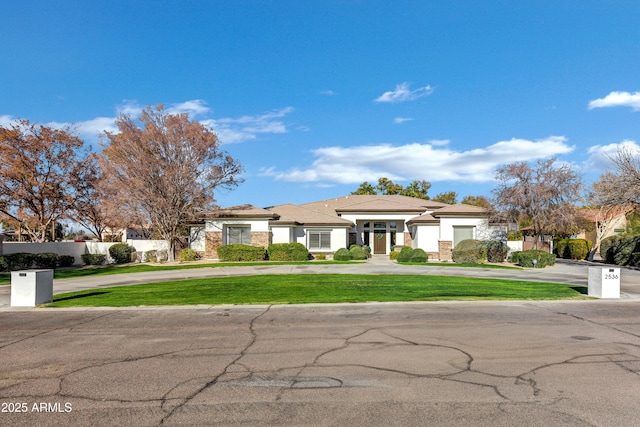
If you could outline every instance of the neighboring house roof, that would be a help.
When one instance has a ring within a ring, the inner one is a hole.
[[[273,212],[248,204],[220,209],[206,215],[206,218],[274,218],[275,216]]]
[[[488,214],[487,209],[482,207],[465,204],[457,204],[453,205],[450,205],[437,210],[432,214],[436,217],[445,216],[473,216],[484,215]]]
[[[635,209],[631,206],[625,205],[619,205],[606,209],[599,209],[583,208],[579,210],[580,214],[586,219],[593,222],[597,221],[609,220],[617,217],[624,216]]]
[[[290,204],[285,204],[268,208],[278,216],[269,223],[275,225],[286,225],[291,224],[313,226],[353,226],[352,222],[345,219],[341,218],[334,213],[333,215],[323,212],[319,212],[302,206]]]

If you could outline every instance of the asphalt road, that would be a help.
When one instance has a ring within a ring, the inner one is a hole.
[[[637,426],[640,415],[640,311],[635,300],[604,300],[561,302],[469,302],[277,306],[104,309],[44,309],[0,312],[0,406],[0,425],[24,426],[69,425],[343,425],[552,426]]]
[[[618,300],[485,302],[437,302],[433,303],[243,306],[211,306],[114,309],[0,309],[0,425],[22,426],[147,425],[292,425],[583,426],[638,426],[640,418],[640,317],[637,272],[622,273],[624,297]],[[565,265],[539,274],[541,280],[549,274],[570,282],[586,280],[580,266]],[[107,286],[96,282],[76,282],[74,286]],[[368,266],[384,275],[384,264]],[[112,277],[111,281],[143,280]]]

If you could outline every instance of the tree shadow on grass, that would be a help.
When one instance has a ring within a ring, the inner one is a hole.
[[[70,300],[79,299],[87,297],[97,296],[106,294],[110,293],[107,291],[97,291],[93,292],[87,293],[82,294],[59,298],[54,297],[54,302],[57,302]]]
[[[575,291],[583,295],[588,295],[588,287],[582,286],[571,286],[570,288]]]

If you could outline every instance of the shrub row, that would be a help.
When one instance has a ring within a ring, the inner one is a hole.
[[[274,261],[305,261],[309,259],[309,253],[306,247],[300,243],[295,242],[291,243],[272,244],[267,247],[268,259]]]
[[[592,244],[589,240],[583,239],[554,239],[554,253],[558,257],[565,259],[579,260],[583,260],[587,258],[592,248]]]
[[[603,259],[606,263],[624,266],[631,266],[640,267],[640,236],[613,236],[605,239],[601,242],[600,253]]]
[[[428,262],[428,254],[423,250],[419,248],[413,249],[405,245],[400,251],[396,257],[397,262],[414,262],[418,263],[423,262]]]
[[[338,261],[359,260],[366,260],[369,256],[369,252],[362,247],[354,244],[355,245],[351,245],[349,249],[343,248],[340,249],[333,254],[333,259]]]
[[[234,244],[230,245],[224,245],[217,248],[218,258],[222,261],[258,261],[266,259],[266,250],[262,247],[258,247],[240,244]]]
[[[487,262],[497,263],[504,262],[508,254],[509,248],[504,242],[494,240],[482,241],[471,239],[466,239],[457,244],[452,253],[453,261],[457,263],[480,263]]]
[[[547,266],[551,266],[555,264],[556,259],[555,255],[542,250],[529,250],[525,251],[516,251],[511,254],[511,261],[523,267],[534,267],[533,260],[537,260],[536,268],[543,268]]]
[[[33,267],[52,269],[59,267],[68,267],[74,264],[75,257],[68,255],[64,255],[60,256],[55,253],[41,253],[37,254],[27,253],[15,253],[0,256],[0,271],[13,271],[29,269]]]

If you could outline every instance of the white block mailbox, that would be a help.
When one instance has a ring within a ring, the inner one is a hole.
[[[11,271],[11,306],[26,307],[33,307],[37,305],[52,302],[53,298],[53,270],[47,269],[41,270],[33,270]]]
[[[611,268],[589,267],[588,288],[588,295],[591,296],[601,298],[620,298],[620,268]]]

